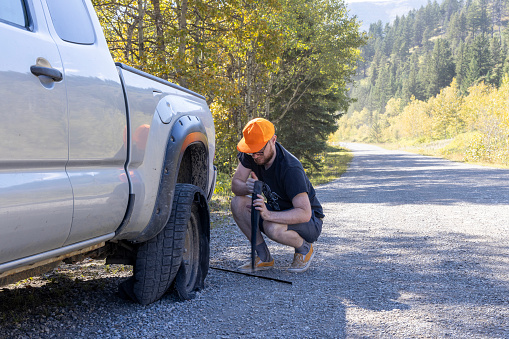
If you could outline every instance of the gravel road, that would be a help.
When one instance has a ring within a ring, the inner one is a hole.
[[[0,293],[0,303],[16,300],[11,297],[15,292],[27,300],[27,307],[18,307],[15,314],[0,314],[0,319],[11,320],[0,329],[0,337],[27,338],[289,338],[509,338],[509,171],[469,165],[359,144],[343,144],[355,153],[349,171],[340,179],[316,189],[326,214],[322,236],[315,245],[317,254],[310,270],[303,274],[290,274],[285,270],[291,264],[292,250],[269,241],[269,246],[276,261],[275,269],[263,272],[264,276],[290,281],[293,285],[211,269],[206,281],[206,288],[193,300],[179,303],[171,294],[150,306],[142,306],[119,299],[114,294],[115,287],[127,272],[102,273],[99,278],[74,281],[64,292],[50,284],[38,287],[5,290]],[[249,246],[229,216],[214,215],[211,248],[211,266],[232,269],[249,260]],[[44,312],[31,309],[30,298],[51,304]]]

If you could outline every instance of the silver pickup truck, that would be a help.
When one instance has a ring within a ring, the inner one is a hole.
[[[120,285],[121,292],[143,305],[156,301],[172,286],[184,298],[192,297],[193,291],[202,288],[208,270],[210,227],[208,203],[215,186],[215,168],[213,164],[215,137],[213,119],[203,96],[125,65],[113,62],[92,4],[89,0],[0,0],[0,286],[47,271],[63,261],[74,262],[87,257],[106,258],[106,262],[134,265],[134,276]]]

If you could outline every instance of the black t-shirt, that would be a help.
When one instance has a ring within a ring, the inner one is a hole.
[[[276,157],[272,165],[266,170],[264,166],[257,165],[251,156],[240,152],[238,156],[240,163],[245,167],[252,170],[261,181],[264,182],[263,189],[263,193],[267,200],[267,209],[274,211],[283,211],[293,208],[292,199],[297,195],[304,192],[308,193],[309,198],[312,210],[319,219],[324,217],[322,206],[317,199],[315,191],[306,174],[299,160],[278,143],[276,141]]]

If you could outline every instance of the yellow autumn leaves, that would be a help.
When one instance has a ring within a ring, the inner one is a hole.
[[[310,98],[317,97],[309,91],[314,91],[320,96],[330,94],[342,107],[346,106],[346,84],[355,71],[359,50],[365,39],[355,18],[349,18],[345,3],[339,0],[174,0],[92,0],[114,59],[183,86],[204,95],[214,116],[217,142],[216,164],[221,172],[229,173],[237,166],[235,146],[244,125],[251,118],[261,116],[282,124],[291,118],[304,97],[310,108],[305,107],[306,103],[300,106],[300,111],[309,111],[315,106]],[[313,119],[300,116],[293,119],[320,126],[326,124],[336,128],[333,119]],[[280,130],[280,138],[284,139],[284,130]]]
[[[455,80],[436,96],[424,101],[413,99],[407,104],[403,104],[401,99],[390,98],[384,113],[371,112],[366,109],[360,112],[354,112],[341,118],[339,124],[339,129],[336,135],[336,139],[354,141],[385,143],[395,143],[407,145],[423,145],[443,140],[441,152],[445,154],[452,152],[461,152],[461,160],[505,165],[509,165],[509,76],[506,76],[499,89],[481,82],[469,88],[467,95],[461,95]]]

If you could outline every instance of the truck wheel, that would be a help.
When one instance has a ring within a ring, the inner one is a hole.
[[[185,238],[184,252],[182,258],[182,262],[176,276],[174,288],[181,300],[187,300],[192,299],[195,295],[195,291],[203,288],[205,278],[208,271],[209,263],[209,244],[208,237],[202,235],[205,233],[201,230],[201,216],[196,202],[192,207],[191,212],[191,216],[188,223]]]
[[[200,189],[194,185],[184,184],[176,184],[171,214],[167,224],[157,236],[140,245],[137,254],[132,285],[134,295],[139,303],[146,305],[160,299],[172,284],[178,272],[184,272],[186,291],[191,292],[197,288],[201,288],[208,270],[209,251],[208,244],[208,227],[204,231],[203,221],[208,224],[208,208],[205,214],[199,204],[205,201]],[[185,243],[189,237],[189,245]],[[206,260],[206,268],[202,267]],[[202,220],[202,216],[207,218],[207,220]],[[200,265],[195,265],[196,260]],[[183,279],[181,274],[178,279]]]

